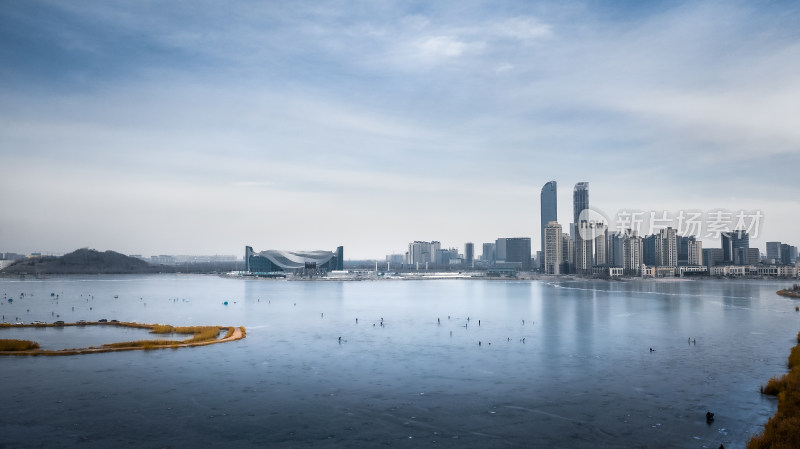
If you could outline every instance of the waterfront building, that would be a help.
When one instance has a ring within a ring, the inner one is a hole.
[[[629,234],[625,234],[622,238],[622,265],[624,273],[629,276],[642,275],[642,270],[644,265],[643,260],[644,245],[643,238],[639,236],[634,232]]]
[[[593,265],[593,240],[591,236],[593,232],[592,225],[586,221],[581,221],[578,225],[575,234],[575,272],[581,274],[591,274]]]
[[[343,247],[339,246],[335,251],[326,251],[322,250],[312,251],[301,251],[267,250],[256,253],[251,246],[245,246],[245,271],[252,273],[291,272],[306,270],[330,271],[343,269]]]
[[[486,262],[490,264],[496,262],[496,243],[483,243],[482,248],[482,252],[481,259]]]
[[[702,241],[697,240],[694,236],[688,238],[687,245],[687,265],[692,266],[699,266],[703,265]]]
[[[474,256],[474,244],[471,242],[466,242],[465,245],[464,259],[466,265],[471,267],[473,266]]]
[[[515,238],[508,238],[502,239],[505,244],[505,262],[510,263],[519,264],[521,270],[528,271],[531,269],[531,239],[527,237],[519,237]]]
[[[580,215],[584,210],[589,208],[589,182],[580,182],[575,184],[573,192],[573,223],[578,227],[580,227],[579,220],[580,222]]]
[[[503,262],[506,260],[507,254],[506,238],[498,238],[495,242],[495,262]]]
[[[437,253],[441,248],[441,243],[437,241],[425,242],[427,241],[416,241],[409,244],[408,257],[408,264],[412,265],[419,264],[424,264],[428,263],[432,264],[436,263],[436,257]]]
[[[542,187],[540,195],[540,218],[541,244],[540,248],[542,252],[544,252],[545,246],[545,238],[544,234],[545,228],[550,222],[557,222],[557,182],[553,180],[548,182]],[[543,259],[538,265],[543,266],[544,262]]]
[[[703,258],[704,265],[709,268],[709,273],[712,272],[711,268],[717,265],[721,265],[724,261],[724,256],[722,248],[711,248],[702,250]]]
[[[657,266],[670,267],[676,267],[678,264],[678,255],[676,230],[671,227],[666,228],[661,230],[654,240],[655,246],[655,262]]]
[[[797,247],[792,245],[786,244],[781,244],[781,264],[787,265],[794,264],[797,260]]]
[[[747,248],[745,256],[745,264],[752,265],[758,265],[761,261],[761,254],[758,248]]]
[[[562,266],[560,272],[562,274],[574,273],[575,269],[575,243],[569,234],[562,233]]]
[[[623,244],[624,236],[621,232],[608,233],[607,246],[607,253],[606,258],[609,266],[618,267],[623,267]]]
[[[608,266],[607,249],[607,227],[602,223],[595,223],[593,235],[594,243],[594,265],[599,266]]]
[[[781,242],[766,242],[766,257],[769,263],[774,263],[772,264],[781,263]]]
[[[657,235],[648,235],[643,238],[643,264],[649,266],[654,266],[658,265],[656,251],[656,245]]]
[[[562,253],[562,226],[555,221],[550,221],[545,228],[544,233],[545,238],[544,243],[544,272],[547,274],[561,274],[561,268],[563,256]]]

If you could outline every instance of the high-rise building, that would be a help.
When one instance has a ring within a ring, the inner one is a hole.
[[[481,257],[483,261],[490,263],[494,263],[496,260],[496,243],[483,243],[482,248],[482,253]]]
[[[519,238],[508,238],[502,239],[505,243],[506,254],[504,261],[510,263],[519,263],[521,269],[529,271],[531,268],[531,239],[526,237],[521,237]]]
[[[545,228],[544,233],[545,238],[544,255],[544,272],[548,274],[561,274],[561,268],[563,256],[562,253],[562,226],[555,221],[550,221]]]
[[[540,195],[540,216],[541,244],[540,248],[544,253],[545,243],[544,230],[548,223],[557,221],[557,185],[556,181],[549,181],[542,187]],[[538,265],[542,266],[544,262],[543,262]]]
[[[734,263],[734,257],[733,242],[732,237],[730,233],[720,233],[721,244],[721,248],[723,256],[722,263]]]
[[[465,245],[465,250],[464,254],[465,258],[465,263],[466,265],[471,267],[473,265],[474,255],[474,244],[468,241]]]
[[[561,274],[575,273],[575,243],[570,234],[562,233],[562,263]]]
[[[607,249],[607,227],[602,223],[595,223],[593,235],[594,239],[594,262],[595,266],[608,266]]]
[[[748,233],[745,230],[742,229],[736,230],[729,234],[730,238],[730,245],[732,249],[734,264],[741,265],[745,265],[751,263],[748,259],[749,239]],[[751,262],[756,264],[757,262]]]
[[[624,274],[633,276],[634,275],[641,275],[643,263],[643,249],[644,247],[643,238],[638,236],[635,232],[630,234],[625,234],[622,238],[622,265]]]
[[[781,249],[780,251],[781,255],[781,259],[780,263],[786,265],[790,265],[796,263],[797,259],[797,247],[787,244],[781,244]]]
[[[607,262],[610,267],[623,267],[623,243],[624,235],[618,231],[614,233],[609,233],[607,241]]]
[[[575,234],[575,269],[576,273],[585,274],[591,273],[593,265],[593,249],[594,243],[592,238],[593,228],[589,222],[585,221],[581,221],[578,225]]]
[[[724,254],[722,248],[710,248],[708,249],[703,249],[702,251],[703,265],[707,266],[710,274],[711,272],[711,267],[718,265],[724,264]]]
[[[502,262],[506,260],[507,256],[507,238],[498,238],[495,242],[495,258],[497,262]]]
[[[579,222],[580,213],[589,208],[589,182],[580,182],[575,184],[573,192],[573,222],[576,226],[576,228],[580,227]]]
[[[772,263],[781,263],[781,242],[766,242],[766,258]]]
[[[441,244],[437,241],[428,242],[422,241],[416,241],[409,244],[408,257],[408,261],[409,265],[430,263],[432,264],[436,263],[437,252],[441,249]]]
[[[687,246],[687,265],[694,266],[699,266],[703,265],[702,241],[697,240],[694,236],[688,237]]]
[[[747,266],[748,265],[755,265],[760,263],[761,254],[758,248],[747,248],[745,256]]]
[[[655,240],[655,261],[657,266],[668,267],[676,267],[678,264],[678,255],[676,230],[671,227],[666,228],[661,230]]]
[[[650,235],[643,237],[643,254],[642,256],[643,264],[647,266],[654,266],[658,265],[656,250],[656,241],[659,236],[653,235]]]

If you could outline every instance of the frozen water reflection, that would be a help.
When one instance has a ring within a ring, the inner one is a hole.
[[[774,295],[786,283],[753,281],[632,282],[576,281],[571,282],[463,281],[302,282],[233,280],[208,276],[141,276],[0,280],[0,296],[15,298],[0,307],[7,322],[17,317],[27,322],[108,318],[175,325],[245,325],[249,331],[244,341],[199,348],[50,358],[32,357],[2,359],[5,403],[0,424],[4,442],[12,446],[173,446],[235,444],[242,447],[289,446],[371,447],[376,445],[467,447],[719,447],[740,447],[774,413],[775,401],[759,394],[758,385],[782,371],[800,325],[792,300]],[[711,426],[704,421],[707,409],[717,414]]]

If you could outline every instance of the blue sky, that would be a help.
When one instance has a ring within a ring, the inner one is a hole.
[[[166,2],[0,1],[0,210],[0,251],[66,252],[82,246],[145,254],[240,254],[247,243],[257,249],[330,249],[343,244],[348,258],[377,258],[405,251],[410,240],[440,240],[445,247],[492,241],[497,237],[526,236],[539,243],[539,190],[551,178],[559,182],[559,218],[569,223],[573,183],[589,180],[592,205],[611,214],[621,209],[658,210],[762,210],[764,215],[756,245],[773,240],[800,244],[794,232],[799,212],[800,114],[800,7],[792,2],[354,2]]]

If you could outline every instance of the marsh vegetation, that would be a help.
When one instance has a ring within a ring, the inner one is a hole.
[[[213,326],[176,326],[161,324],[147,324],[128,322],[84,322],[82,323],[65,323],[58,326],[115,326],[150,330],[150,333],[158,335],[186,335],[190,337],[183,340],[165,339],[140,340],[105,344],[95,347],[58,350],[41,350],[38,343],[25,340],[0,340],[0,355],[68,355],[126,350],[144,350],[198,346],[222,342],[233,341],[245,338],[245,328]],[[3,325],[2,328],[47,327],[57,326],[54,324],[24,324],[20,325]],[[223,338],[218,338],[222,330],[226,330]]]
[[[761,387],[761,393],[777,396],[778,400],[777,412],[768,420],[763,432],[750,439],[747,445],[747,449],[781,449],[800,448],[800,344],[791,349],[788,363],[789,373],[769,379],[767,385]],[[797,337],[799,344],[800,342],[800,332]]]

